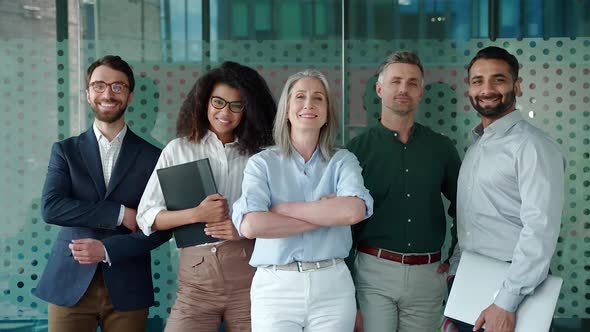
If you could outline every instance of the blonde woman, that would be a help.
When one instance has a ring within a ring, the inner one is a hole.
[[[315,70],[306,70],[290,76],[281,94],[274,126],[274,137],[276,145],[251,157],[245,169],[241,197],[233,206],[233,221],[240,234],[256,241],[250,264],[258,268],[251,287],[252,331],[310,331],[335,332],[352,331],[356,314],[355,291],[349,270],[342,260],[348,256],[352,244],[350,226],[371,216],[373,200],[364,186],[359,164],[355,156],[345,149],[335,149],[334,144],[337,133],[337,120],[327,81],[323,74]]]

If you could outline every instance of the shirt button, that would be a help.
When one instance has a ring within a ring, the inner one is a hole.
[[[397,133],[393,133],[395,134],[393,135],[397,137],[399,135]]]
[[[408,171],[409,173],[409,169],[405,169],[406,174]]]
[[[217,249],[216,247],[212,247],[211,250],[212,253],[216,253]]]
[[[412,222],[411,221],[411,219],[408,219],[408,223]]]
[[[408,243],[408,247],[412,246],[411,245],[411,243]]]
[[[404,150],[408,149],[406,148],[408,147],[404,146]]]
[[[408,192],[407,195],[407,197],[410,197],[411,196]]]

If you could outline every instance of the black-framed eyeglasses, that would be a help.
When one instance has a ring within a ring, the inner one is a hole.
[[[102,93],[108,88],[106,87],[110,87],[111,91],[114,93],[118,94],[123,92],[124,90],[129,88],[128,85],[122,82],[118,82],[107,83],[103,81],[94,81],[89,84],[93,89],[93,90],[98,93]]]
[[[243,111],[244,107],[244,103],[241,101],[227,101],[224,99],[220,97],[216,96],[212,96],[210,101],[212,106],[217,109],[222,109],[227,105],[229,105],[229,108],[231,112],[236,113],[240,113]]]

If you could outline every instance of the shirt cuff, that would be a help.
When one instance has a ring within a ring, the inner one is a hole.
[[[337,196],[342,197],[354,197],[358,198],[362,200],[365,206],[365,215],[364,219],[371,217],[373,213],[373,209],[374,201],[368,190],[367,189],[365,193],[363,193],[352,191],[345,191],[339,192],[338,191]]]
[[[122,224],[124,216],[125,208],[125,206],[123,205],[121,205],[119,215],[118,217],[117,226],[120,226]]]
[[[140,217],[137,218],[138,227],[146,236],[150,236],[151,234],[155,232],[152,228],[154,222],[157,215],[162,211],[167,210],[161,207],[153,207],[148,210]]]
[[[269,208],[265,204],[261,204],[260,200],[253,199],[249,199],[249,196],[244,195],[234,203],[232,210],[232,221],[240,237],[244,237],[241,231],[241,224],[245,215],[252,212],[268,212]]]
[[[515,312],[520,304],[524,300],[524,295],[515,295],[508,292],[505,288],[501,288],[498,293],[494,301],[494,304],[503,309],[510,312]]]
[[[103,244],[103,247],[105,255],[105,260],[104,258],[103,263],[107,263],[110,267],[112,264],[110,258],[107,251],[106,247]]]

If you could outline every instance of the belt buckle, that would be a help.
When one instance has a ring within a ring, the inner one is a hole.
[[[301,261],[296,261],[297,265],[297,271],[300,272],[304,272],[303,268],[302,263]]]

